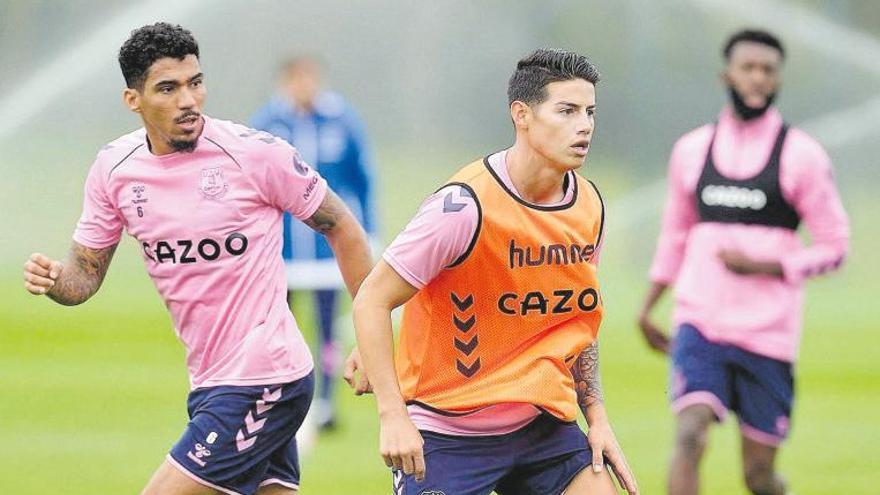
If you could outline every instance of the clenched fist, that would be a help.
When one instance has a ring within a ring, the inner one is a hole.
[[[37,295],[43,295],[53,288],[63,269],[63,263],[53,260],[42,254],[34,252],[24,264],[24,271],[23,275],[25,288],[32,294]]]

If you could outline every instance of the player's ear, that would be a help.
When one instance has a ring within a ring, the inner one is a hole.
[[[531,108],[523,102],[517,100],[511,103],[510,108],[511,118],[516,128],[528,129],[528,120],[531,113]]]
[[[726,67],[722,69],[718,76],[720,81],[725,85],[729,86],[732,85],[732,81],[731,81],[729,73],[729,69]]]
[[[141,96],[139,91],[135,89],[131,88],[126,88],[123,93],[123,101],[126,106],[133,112],[137,113],[141,113],[140,102],[140,98]]]

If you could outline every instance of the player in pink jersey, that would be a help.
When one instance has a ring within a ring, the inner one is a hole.
[[[787,487],[773,467],[778,448],[788,432],[793,398],[793,367],[800,338],[804,280],[840,267],[849,247],[849,223],[832,178],[831,161],[820,145],[799,129],[788,127],[772,103],[779,86],[784,50],[777,38],[764,31],[744,30],[730,37],[724,49],[726,66],[722,76],[729,89],[732,105],[723,108],[717,122],[687,133],[675,145],[670,159],[668,193],[661,234],[650,274],[653,283],[638,320],[649,346],[672,356],[671,399],[677,418],[676,445],[667,483],[670,495],[696,494],[699,487],[698,470],[711,422],[723,420],[729,409],[740,421],[744,478],[753,494],[782,495]],[[673,342],[648,318],[653,307],[670,284],[675,284],[674,324],[678,329]],[[796,231],[803,221],[813,237],[811,246],[803,247]]]
[[[328,237],[350,292],[354,294],[371,265],[367,240],[362,228],[320,175],[302,161],[294,148],[270,135],[233,123],[213,119],[201,114],[205,93],[197,43],[188,30],[162,22],[135,30],[119,51],[119,61],[126,83],[124,103],[141,117],[145,127],[111,142],[100,151],[86,181],[84,206],[67,260],[61,262],[35,252],[25,264],[25,288],[34,294],[44,294],[62,305],[80,305],[98,290],[124,229],[139,242],[147,269],[171,314],[178,337],[185,345],[192,389],[188,402],[190,421],[184,433],[146,487],[143,494],[296,494],[300,477],[295,435],[311,403],[314,382],[312,359],[286,303],[286,277],[280,252],[282,214],[285,210]]]

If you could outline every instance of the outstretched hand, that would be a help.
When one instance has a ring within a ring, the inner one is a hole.
[[[754,269],[754,264],[752,260],[741,252],[732,250],[721,250],[718,255],[724,264],[726,268],[732,272],[742,275],[746,275],[756,273]]]
[[[784,278],[783,268],[780,262],[774,261],[759,261],[752,258],[739,251],[733,250],[722,250],[717,254],[727,269],[734,273],[741,275],[765,275],[780,278]]]

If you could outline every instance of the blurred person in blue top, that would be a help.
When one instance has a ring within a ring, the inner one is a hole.
[[[276,94],[251,118],[251,127],[268,132],[287,141],[297,149],[305,161],[316,167],[332,189],[343,199],[361,223],[375,245],[376,228],[372,189],[374,178],[373,163],[362,122],[353,109],[340,94],[324,89],[322,82],[322,66],[316,58],[309,56],[298,56],[289,59],[282,65]],[[319,429],[333,429],[336,421],[333,399],[333,391],[341,361],[341,351],[335,337],[334,324],[338,302],[338,292],[344,285],[332,252],[324,237],[305,227],[285,213],[282,252],[288,271],[288,301],[292,300],[293,290],[312,290],[320,337],[318,367],[321,373],[315,412]]]

